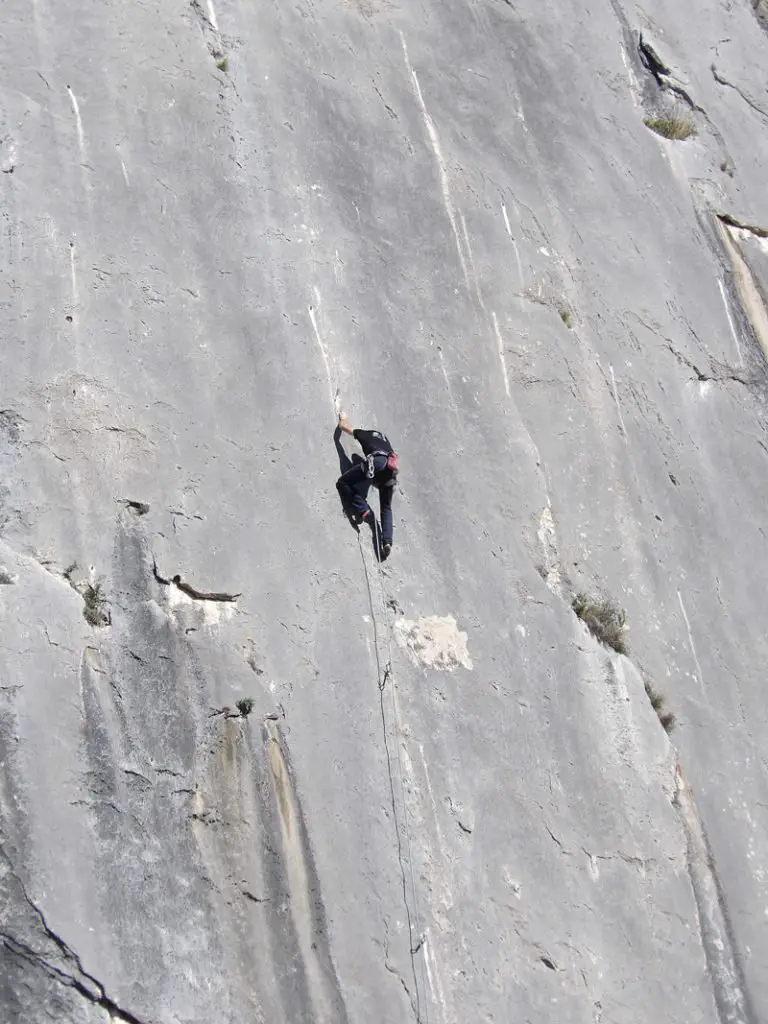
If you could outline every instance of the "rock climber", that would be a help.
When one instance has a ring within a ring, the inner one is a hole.
[[[340,430],[354,437],[360,445],[365,457],[340,476],[336,485],[345,511],[356,522],[367,522],[375,530],[375,518],[366,497],[371,483],[379,490],[380,502],[381,538],[380,560],[385,560],[391,552],[393,540],[392,500],[397,479],[398,467],[397,456],[387,436],[375,430],[354,429],[348,422],[345,413],[340,412],[338,426]]]

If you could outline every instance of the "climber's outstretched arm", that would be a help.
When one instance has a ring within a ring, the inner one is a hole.
[[[354,430],[348,422],[346,416],[344,412],[340,412],[339,417],[339,421],[338,425],[341,430],[346,433],[350,435],[354,435]]]

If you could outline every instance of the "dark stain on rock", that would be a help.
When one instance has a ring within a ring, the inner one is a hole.
[[[264,724],[264,739],[266,746],[268,767],[279,818],[282,872],[288,892],[290,913],[296,937],[298,957],[307,995],[304,1020],[318,1024],[342,1024],[348,1020],[330,951],[324,907],[308,834],[287,753],[286,744],[278,723],[269,719]]]

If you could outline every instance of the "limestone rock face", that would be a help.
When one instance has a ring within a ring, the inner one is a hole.
[[[5,0],[0,50],[0,1021],[81,1024],[402,1024],[757,1024],[768,1019],[768,719],[766,700],[768,237],[768,9],[762,0],[570,3],[559,0],[162,0],[128,3]],[[354,425],[385,430],[400,455],[393,554],[380,565],[367,527],[350,528],[333,484],[358,447],[333,431],[342,406]]]

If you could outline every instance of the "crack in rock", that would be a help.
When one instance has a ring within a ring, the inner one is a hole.
[[[247,890],[241,890],[243,896],[250,901],[259,904],[267,903],[271,902],[270,898],[266,897],[258,897],[254,895],[254,894]]]
[[[136,513],[136,515],[141,516],[148,514],[150,510],[150,505],[146,503],[131,499],[118,499],[118,503],[123,505],[128,509]]]
[[[142,1020],[120,1006],[106,993],[105,988],[97,979],[86,971],[79,956],[49,925],[43,911],[31,898],[21,878],[4,849],[0,846],[0,851],[12,875],[18,884],[26,902],[37,918],[45,935],[57,948],[65,961],[75,970],[71,973],[51,962],[45,954],[7,932],[0,932],[0,938],[10,953],[41,969],[49,976],[61,984],[71,988],[89,1002],[107,1011],[113,1019],[129,1024],[146,1024]]]
[[[731,215],[726,213],[716,215],[719,221],[728,227],[746,231],[761,239],[768,239],[768,229],[764,228],[745,222],[740,221]]]
[[[645,67],[654,78],[658,86],[663,89],[666,84],[664,80],[672,75],[671,70],[663,63],[654,49],[644,38],[640,32],[638,43],[638,50],[642,62]]]
[[[686,842],[686,856],[688,873],[693,893],[700,935],[714,996],[719,1024],[758,1024],[746,983],[725,897],[707,835],[692,793],[679,764],[675,768],[675,791],[673,803],[679,817]]]
[[[722,369],[718,369],[713,365],[708,373],[701,371],[698,366],[676,349],[669,341],[667,347],[680,364],[693,371],[698,382],[703,383],[713,382],[717,383],[732,382],[738,383],[746,387],[752,386],[757,383],[758,378],[743,376],[724,364],[720,364]]]
[[[646,41],[641,33],[639,37],[638,48],[641,60],[645,68],[652,76],[660,89],[670,91],[681,99],[692,109],[703,114],[710,121],[704,110],[695,102],[687,91],[676,79],[672,70],[663,63],[651,44]]]
[[[664,64],[652,46],[646,41],[641,33],[639,37],[638,48],[641,60],[645,68],[652,76],[660,89],[672,92],[685,102],[690,108],[704,115],[709,123],[708,116],[702,107],[695,102],[688,92],[676,78],[672,70]]]
[[[167,587],[173,585],[178,589],[194,600],[212,602],[234,602],[241,596],[242,592],[231,594],[224,592],[203,592],[198,590],[182,580],[181,576],[177,574],[170,578],[165,578],[158,572],[156,562],[153,557],[153,574],[156,582]]]
[[[718,84],[729,88],[735,91],[744,101],[748,106],[754,110],[768,121],[768,112],[761,107],[754,101],[741,89],[729,81],[719,74],[713,62],[711,69],[714,79]]]

